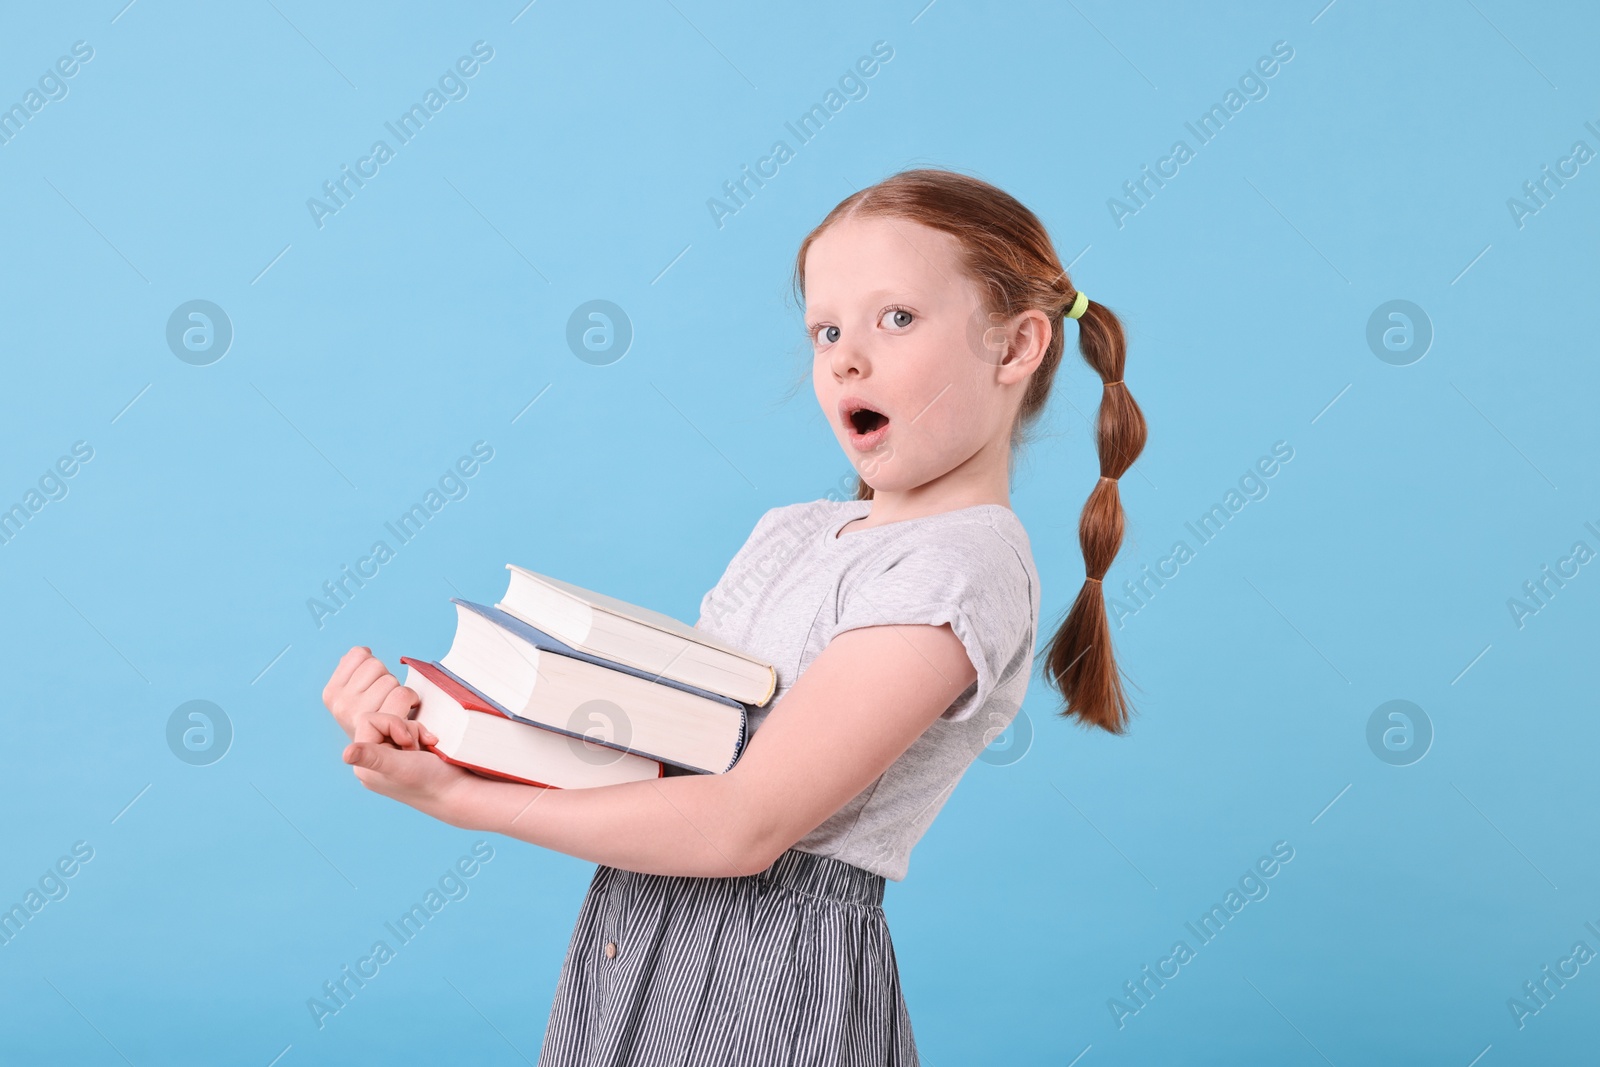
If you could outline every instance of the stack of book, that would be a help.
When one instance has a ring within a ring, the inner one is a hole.
[[[439,739],[430,749],[445,760],[484,775],[554,788],[582,788],[660,777],[668,764],[693,773],[722,773],[734,765],[746,744],[748,710],[765,705],[777,687],[773,667],[673,618],[509,564],[510,580],[505,596],[493,608],[456,598],[457,628],[449,651],[436,662],[401,657],[408,673],[402,683],[420,694],[420,705],[411,715]]]

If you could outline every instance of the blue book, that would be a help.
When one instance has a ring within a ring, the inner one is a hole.
[[[721,773],[735,765],[747,739],[748,706],[737,700],[581,651],[499,609],[453,597],[458,617],[454,643],[439,663],[444,670],[510,718],[568,735],[595,762],[617,758],[606,751],[631,753],[697,773]]]

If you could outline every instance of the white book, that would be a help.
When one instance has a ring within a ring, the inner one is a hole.
[[[432,732],[439,740],[429,748],[449,762],[486,775],[547,787],[586,788],[656,778],[663,774],[662,763],[587,742],[504,716],[458,679],[450,676],[439,665],[402,657],[408,671],[403,684],[417,692],[421,703],[409,716]]]
[[[747,738],[746,706],[738,700],[581,651],[501,609],[452,598],[457,610],[457,634],[439,664],[509,717],[701,773],[722,773],[735,763]]]
[[[582,652],[759,707],[765,705],[775,692],[777,681],[774,667],[675,618],[507,563],[510,579],[506,594],[495,606]]]

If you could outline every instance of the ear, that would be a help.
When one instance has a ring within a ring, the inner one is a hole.
[[[1048,317],[1041,310],[1029,309],[1013,317],[1006,327],[1006,354],[997,368],[997,380],[1003,384],[1022,383],[1037,369],[1053,337],[1054,329]]]

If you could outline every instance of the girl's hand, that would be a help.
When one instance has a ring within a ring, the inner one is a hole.
[[[398,681],[366,646],[357,646],[349,650],[339,662],[322,694],[323,702],[347,734],[354,739],[360,722],[371,715],[382,712],[404,719],[409,711],[419,705],[420,697],[414,690],[400,685]]]
[[[437,743],[437,738],[419,723],[380,712],[365,717],[359,725],[356,738],[344,751],[343,761],[352,766],[359,781],[368,789],[409,805],[427,814],[442,818],[452,791],[475,776],[419,746]]]
[[[356,727],[354,742],[363,743],[386,743],[400,750],[421,750],[424,746],[437,744],[438,738],[420,722],[412,719],[400,718],[386,712],[377,712],[363,717]]]

